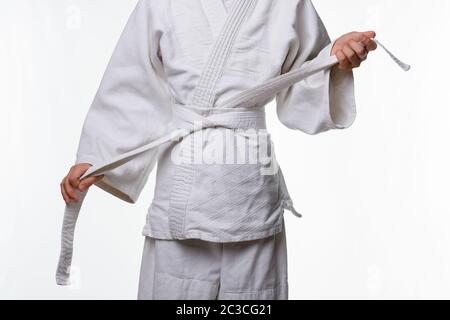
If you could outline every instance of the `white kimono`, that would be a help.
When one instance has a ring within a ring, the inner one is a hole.
[[[353,72],[330,68],[338,62],[331,54],[332,44],[325,28],[310,0],[166,0],[140,0],[130,18],[115,50],[85,121],[80,140],[76,163],[90,163],[94,165],[85,175],[106,175],[97,186],[125,201],[136,202],[154,165],[158,163],[155,193],[143,232],[145,236],[161,239],[197,239],[222,243],[265,238],[282,231],[284,209],[288,209],[297,214],[273,154],[269,162],[250,162],[248,154],[261,148],[260,142],[268,138],[268,151],[274,151],[265,128],[265,105],[276,97],[278,119],[289,128],[311,134],[316,134],[330,130],[348,128],[354,121],[356,113],[355,106]],[[67,284],[72,252],[73,230],[81,203],[67,206],[63,246],[57,279],[60,284]],[[201,151],[212,154],[215,159],[229,157],[248,161],[195,162],[195,136],[203,136]],[[229,148],[220,154],[224,139],[235,142],[231,154]],[[173,154],[180,154],[180,159],[191,160],[180,163],[173,162]],[[271,174],[263,174],[264,169],[274,169]],[[248,130],[256,132],[257,140]]]

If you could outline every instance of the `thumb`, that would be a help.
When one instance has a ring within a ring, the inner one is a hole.
[[[79,185],[79,190],[82,192],[84,192],[95,183],[103,179],[104,176],[102,175],[100,176],[94,176],[86,178],[82,180],[81,181]]]

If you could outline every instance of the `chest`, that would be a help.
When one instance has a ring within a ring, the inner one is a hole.
[[[160,43],[162,56],[168,77],[174,93],[181,101],[186,99],[204,68],[213,47],[219,39],[231,9],[236,2],[235,0],[172,0],[168,2],[165,29]],[[292,28],[294,17],[284,13],[289,12],[288,5],[289,1],[259,0],[249,12],[235,39],[232,47],[226,58],[227,60],[218,89],[224,97],[263,81],[279,74],[293,35]]]

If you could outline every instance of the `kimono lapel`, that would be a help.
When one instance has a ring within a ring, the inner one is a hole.
[[[228,16],[228,12],[222,0],[200,0],[204,11],[209,23],[215,41],[217,40]]]
[[[206,62],[200,78],[194,91],[193,97],[191,104],[204,109],[206,114],[209,114],[214,105],[216,99],[214,90],[216,85],[222,74],[225,65],[227,61],[238,34],[246,18],[256,3],[256,0],[235,0],[227,15],[220,32],[217,37]],[[226,10],[221,0],[213,0],[218,7],[220,1],[221,10],[225,12]],[[208,3],[208,0],[203,1]]]

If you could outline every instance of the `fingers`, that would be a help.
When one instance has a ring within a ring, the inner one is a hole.
[[[83,191],[80,188],[80,178],[88,169],[92,165],[86,164],[80,164],[72,167],[69,172],[67,176],[63,179],[60,185],[61,191],[64,201],[68,204],[71,202],[79,202],[80,198],[76,191],[77,189],[83,192],[88,188],[86,186]]]
[[[74,187],[78,188],[78,185],[80,181],[80,178],[87,170],[89,168],[83,165],[76,165],[74,166],[73,166],[70,172],[70,175],[73,181],[76,185],[77,186],[73,185]]]
[[[368,52],[376,50],[378,47],[377,43],[374,41],[370,39],[364,44],[366,45],[366,49]]]
[[[63,181],[63,186],[66,193],[69,197],[69,202],[74,201],[79,201],[79,198],[74,189],[75,188],[77,188],[78,184],[79,183],[74,182],[74,180],[72,176],[72,169],[66,177],[65,177]]]
[[[365,32],[362,32],[363,38],[360,42],[363,44],[368,52],[376,50],[378,46],[377,47],[377,43],[373,40],[376,36],[376,33],[373,31],[369,31]]]
[[[373,31],[368,31],[366,32],[353,32],[348,34],[349,39],[358,42],[362,43],[364,46],[369,47],[365,49],[372,49],[367,51],[372,51],[376,49],[377,47],[376,43],[373,39],[376,37],[376,33]]]
[[[342,50],[338,50],[336,53],[336,57],[338,58],[339,62],[339,69],[343,70],[347,70],[351,69],[351,65],[349,61],[348,61],[346,56],[345,55]]]
[[[84,192],[95,183],[103,179],[104,176],[102,174],[101,176],[97,176],[89,177],[85,179],[82,180],[79,185],[79,190],[82,192]]]
[[[351,38],[357,42],[359,42],[363,41],[367,39],[372,39],[376,37],[376,33],[373,31],[368,31],[364,32],[351,32],[349,35]]]
[[[346,45],[342,50],[347,59],[350,63],[353,68],[358,68],[361,64],[362,61],[361,60],[358,56],[356,52],[349,46],[351,45]]]
[[[351,40],[358,42],[362,42],[366,39],[369,38],[362,32],[352,32],[348,34],[347,33],[346,38],[347,42]]]
[[[374,31],[365,31],[367,32],[363,32],[363,35],[368,38],[371,39],[376,38],[376,32]]]
[[[349,45],[350,47],[359,58],[361,62],[367,59],[368,52],[366,50],[365,46],[360,43],[353,40],[350,40]]]
[[[349,70],[360,67],[361,63],[367,59],[369,52],[377,49],[377,43],[372,39],[376,37],[376,33],[373,31],[368,31],[364,32],[353,32],[346,34],[340,38],[336,41],[332,50],[332,54],[336,55],[339,61],[339,69],[345,70]]]
[[[60,187],[61,193],[63,198],[67,205],[70,201],[70,198],[66,192],[64,186],[64,180],[60,183]]]

